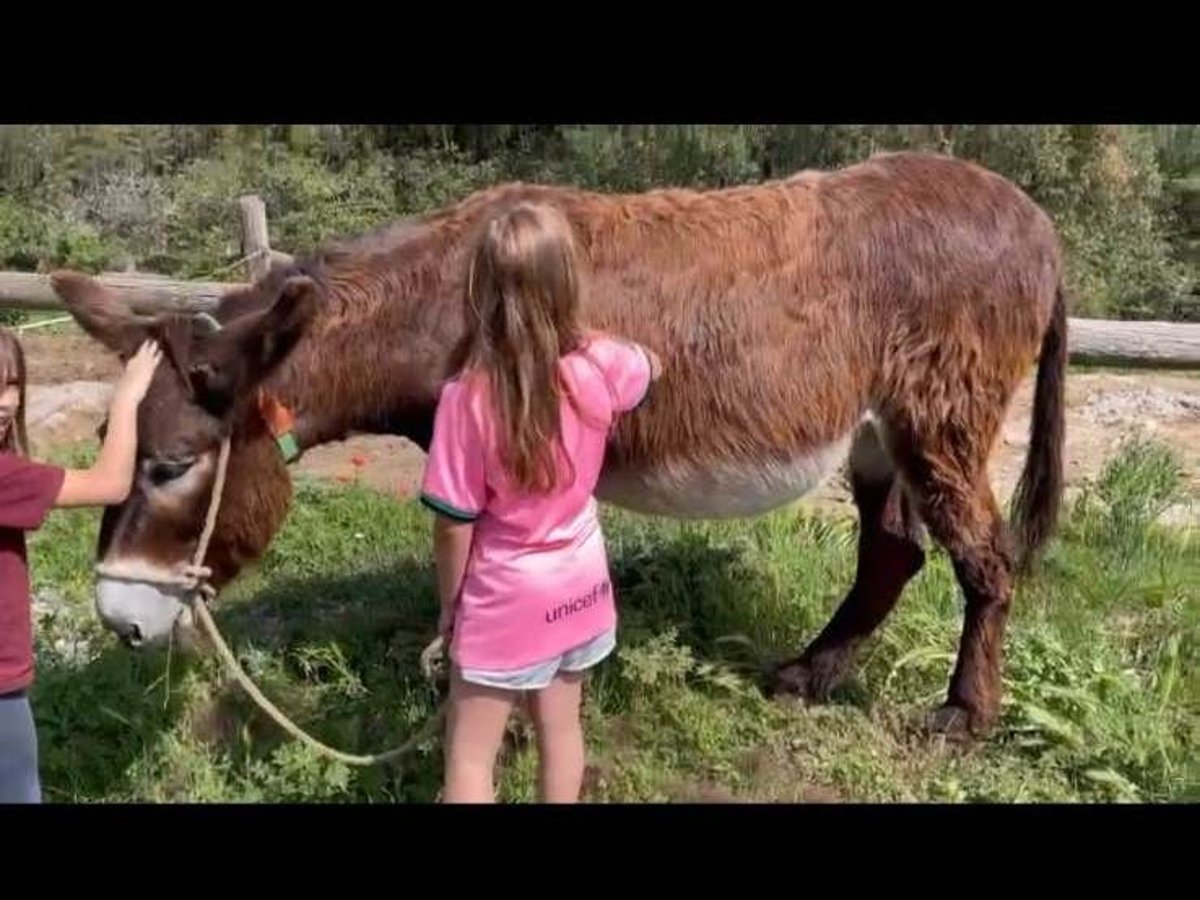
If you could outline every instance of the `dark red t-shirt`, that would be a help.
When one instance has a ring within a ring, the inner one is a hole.
[[[37,463],[10,452],[0,452],[0,695],[28,688],[32,682],[34,669],[30,583],[27,565],[25,532],[39,528],[57,497],[66,472],[62,468]]]

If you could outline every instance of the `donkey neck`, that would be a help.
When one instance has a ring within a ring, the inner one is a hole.
[[[305,335],[279,370],[262,385],[295,415],[295,438],[301,451],[357,433],[398,435],[413,441],[426,450],[429,444],[438,394],[457,325],[457,316],[447,316],[444,311],[452,306],[443,278],[423,279],[419,297],[384,276],[366,288],[363,273],[355,272],[356,277],[330,278],[326,302]]]

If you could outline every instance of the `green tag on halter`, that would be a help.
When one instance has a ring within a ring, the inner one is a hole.
[[[279,436],[276,440],[277,445],[286,463],[290,463],[299,456],[299,450],[294,434],[290,431]]]

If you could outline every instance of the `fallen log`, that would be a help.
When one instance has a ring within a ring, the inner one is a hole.
[[[1068,323],[1068,349],[1071,362],[1084,364],[1175,369],[1200,369],[1200,324],[1182,322],[1126,321],[1071,318]]]

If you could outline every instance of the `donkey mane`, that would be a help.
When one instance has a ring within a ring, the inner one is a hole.
[[[310,252],[286,263],[276,263],[254,286],[226,294],[219,307],[222,316],[234,317],[269,305],[283,281],[298,274],[311,277],[324,285],[355,295],[354,301],[369,307],[371,289],[395,289],[396,283],[383,284],[372,278],[387,269],[425,270],[441,264],[456,239],[480,224],[485,215],[497,213],[506,206],[531,199],[565,206],[580,231],[581,242],[587,249],[595,235],[585,225],[605,209],[614,222],[635,225],[644,236],[690,240],[707,235],[709,249],[719,249],[723,238],[720,217],[736,210],[724,201],[752,201],[766,189],[813,183],[827,173],[808,171],[759,185],[707,189],[663,188],[637,194],[606,194],[574,188],[511,182],[478,191],[460,200],[427,213],[391,221],[366,232],[329,239]],[[679,213],[694,214],[707,206],[708,220],[692,218],[676,219]]]

